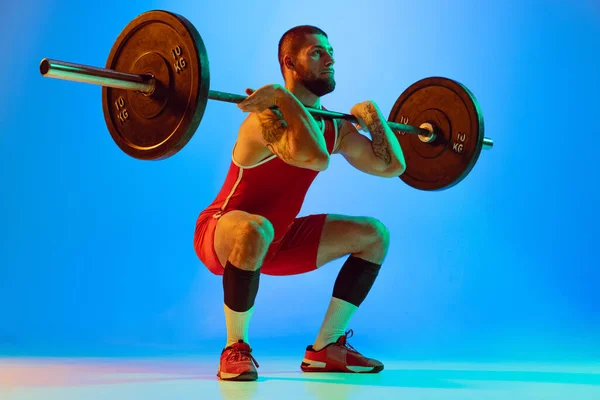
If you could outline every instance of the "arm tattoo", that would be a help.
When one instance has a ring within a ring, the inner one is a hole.
[[[265,112],[258,114],[259,119],[262,127],[262,134],[270,151],[281,157],[283,161],[288,161],[292,160],[290,152],[289,144],[287,140],[287,131],[288,125],[279,110],[266,110]]]
[[[368,126],[372,137],[372,148],[377,157],[383,160],[386,164],[390,164],[392,160],[391,149],[385,133],[385,129],[379,118],[377,116],[377,111],[370,102],[367,106],[368,116],[367,114],[365,122]]]

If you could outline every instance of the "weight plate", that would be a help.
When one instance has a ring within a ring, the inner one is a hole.
[[[103,87],[102,98],[105,121],[112,138],[122,151],[136,159],[149,160],[165,159],[175,154],[188,143],[197,129],[203,116],[207,101],[210,82],[208,56],[200,35],[193,25],[185,18],[177,14],[159,10],[142,13],[125,27],[113,45],[106,64],[106,68],[121,72],[140,74],[151,74],[156,79],[156,88],[153,94],[147,95],[132,90],[118,89]]]
[[[419,127],[422,123],[430,123],[436,128],[437,138],[431,143],[424,143],[418,135],[396,132],[404,154],[407,168],[401,179],[410,186],[422,190],[431,191],[448,189],[463,180],[470,172],[477,161],[482,149],[484,136],[484,123],[482,114],[476,98],[466,87],[457,81],[440,77],[431,77],[418,81],[405,90],[396,101],[390,113],[389,120],[395,122]]]

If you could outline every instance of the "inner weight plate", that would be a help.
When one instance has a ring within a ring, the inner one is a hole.
[[[108,57],[106,68],[122,72],[154,75],[157,84],[155,92],[149,96],[130,90],[103,87],[102,94],[103,107],[106,124],[115,143],[127,154],[135,158],[145,160],[155,160],[168,158],[184,147],[194,134],[200,123],[208,100],[209,80],[209,69],[207,53],[200,35],[192,24],[182,16],[161,10],[143,13],[129,23],[118,37]]]
[[[404,154],[407,166],[405,173],[399,177],[407,184],[417,189],[431,191],[448,189],[463,180],[469,173],[477,161],[482,149],[484,136],[484,122],[480,108],[473,94],[463,84],[450,79],[439,77],[430,77],[416,82],[403,92],[397,100],[390,113],[389,120],[418,127],[423,123],[429,122],[437,128],[437,139],[430,143],[425,143],[416,135],[396,132]]]

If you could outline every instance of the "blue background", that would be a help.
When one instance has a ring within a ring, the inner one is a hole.
[[[214,199],[227,170],[237,130],[245,115],[232,104],[209,102],[201,126],[190,143],[177,155],[161,162],[143,162],[125,156],[112,141],[103,119],[100,87],[40,77],[38,65],[45,57],[103,67],[116,36],[135,16],[152,9],[164,9],[185,15],[200,31],[210,57],[211,89],[243,94],[244,88],[282,82],[277,61],[277,44],[282,32],[297,24],[313,24],[325,29],[336,52],[337,90],[322,100],[329,109],[348,112],[354,103],[373,98],[386,116],[400,93],[416,80],[433,75],[451,77],[470,87],[483,109],[487,136],[496,140],[494,150],[483,152],[472,173],[460,185],[444,192],[420,192],[396,179],[381,179],[356,172],[338,155],[309,191],[302,214],[325,212],[376,216],[392,231],[390,251],[373,290],[351,322],[356,348],[406,358],[591,359],[600,356],[600,301],[597,253],[598,229],[597,151],[599,96],[600,6],[592,0],[503,2],[447,1],[335,1],[314,3],[272,1],[164,2],[160,1],[85,3],[70,1],[3,3],[1,16],[0,113],[1,234],[0,247],[0,353],[5,354],[218,354],[225,340],[221,279],[210,274],[197,259],[192,246],[196,215]],[[312,342],[322,321],[341,259],[314,273],[291,277],[262,277],[249,337],[257,355],[278,349],[301,356],[304,346]]]

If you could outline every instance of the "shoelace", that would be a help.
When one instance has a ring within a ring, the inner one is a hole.
[[[355,348],[348,343],[347,339],[353,336],[353,330],[351,329],[348,331],[346,331],[344,336],[343,337],[342,344],[338,344],[340,345],[355,353],[360,354]]]
[[[230,352],[226,360],[229,361],[236,362],[241,361],[245,361],[249,359],[253,362],[256,367],[258,368],[259,366],[257,362],[251,354],[250,352],[233,347],[232,347]]]

